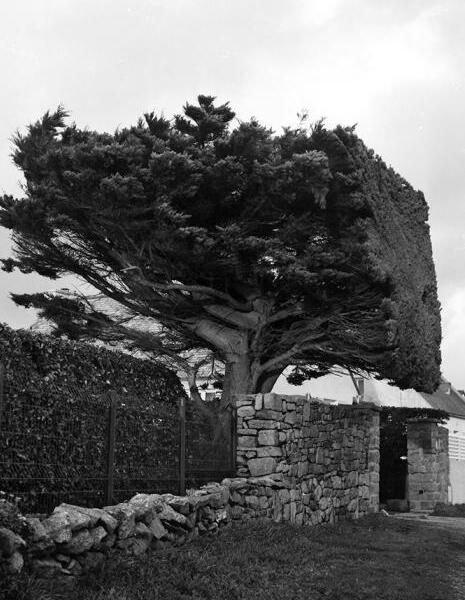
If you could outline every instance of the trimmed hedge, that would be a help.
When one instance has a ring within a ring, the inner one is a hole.
[[[135,358],[127,354],[80,342],[75,342],[22,330],[14,330],[0,322],[0,361],[7,369],[7,382],[14,388],[18,380],[29,382],[28,388],[37,390],[37,395],[52,382],[63,388],[67,386],[78,386],[92,394],[99,395],[111,389],[119,393],[143,396],[148,400],[177,401],[184,392],[181,384],[175,373],[151,362]]]
[[[82,503],[101,503],[103,498],[107,444],[109,390],[117,393],[118,418],[116,427],[115,472],[115,488],[120,488],[123,495],[134,487],[141,492],[144,485],[152,485],[160,479],[160,487],[172,487],[176,472],[179,437],[178,402],[184,391],[178,377],[169,370],[125,354],[90,345],[12,329],[0,324],[0,361],[5,367],[4,398],[0,429],[0,470],[2,474],[0,488],[24,497],[23,509],[40,510],[46,508],[41,500],[48,496],[47,504],[53,504],[65,497],[69,501],[78,500]]]

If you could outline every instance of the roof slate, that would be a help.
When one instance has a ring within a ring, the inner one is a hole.
[[[422,396],[433,408],[443,410],[447,412],[452,416],[457,416],[465,418],[465,398],[460,395],[454,388],[451,388],[451,392],[449,394],[442,390],[438,390],[432,394],[421,393]]]

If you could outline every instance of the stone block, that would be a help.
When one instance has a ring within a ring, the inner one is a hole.
[[[155,516],[151,522],[149,526],[149,528],[154,537],[158,540],[163,538],[167,535],[168,531],[167,530],[163,525],[161,521],[158,516]]]
[[[161,511],[156,515],[162,522],[171,525],[176,525],[186,527],[188,526],[188,521],[186,517],[176,511],[170,506],[168,504],[164,504]]]
[[[69,509],[81,513],[90,519],[89,527],[94,527],[98,524],[103,525],[109,533],[112,533],[118,525],[118,521],[103,509],[97,508],[90,508],[62,503],[58,508]]]
[[[108,549],[112,548],[115,544],[117,540],[117,538],[116,533],[109,533],[100,543],[97,549],[99,550]]]
[[[67,515],[71,529],[73,532],[81,529],[90,527],[95,525],[96,521],[90,514],[81,511],[79,508],[69,504],[61,504],[53,510],[53,514],[61,513]]]
[[[238,504],[242,504],[244,500],[243,499],[243,495],[236,491],[232,491],[230,495],[230,498],[231,502]]]
[[[139,498],[134,505],[127,503],[121,503],[117,505],[103,508],[104,510],[117,520],[119,525],[118,526],[117,535],[119,539],[124,539],[133,535],[135,528],[136,513],[140,514],[141,518],[146,515],[146,508],[142,509],[138,502],[142,503],[142,499]],[[130,501],[131,502],[140,496],[149,496],[144,494],[139,494]]]
[[[238,448],[246,448],[255,447],[257,443],[256,438],[257,437],[248,435],[244,436],[241,435],[237,437],[237,444]]]
[[[283,521],[287,521],[286,522],[290,520],[290,504],[288,503],[283,506],[282,515]]]
[[[355,512],[358,510],[358,506],[359,502],[358,498],[354,498],[349,502],[347,506],[347,510],[349,513],[354,512]]]
[[[61,552],[73,555],[81,554],[91,549],[94,544],[94,540],[91,534],[88,529],[84,529],[76,532],[69,541],[64,544],[61,548]]]
[[[306,461],[302,461],[298,463],[298,471],[297,476],[300,478],[307,474],[308,472],[308,462]]]
[[[232,519],[240,519],[242,516],[244,512],[244,508],[241,506],[236,505],[236,506],[231,507],[230,511],[230,515]]]
[[[312,515],[310,516],[312,525],[316,525],[320,524],[322,520],[322,516],[320,511],[318,510],[316,510],[310,514]]]
[[[260,496],[259,499],[259,508],[262,509],[268,508],[269,504],[268,499],[266,496]]]
[[[265,429],[259,431],[258,436],[258,444],[262,446],[277,446],[279,442],[279,432],[275,429]]]
[[[255,415],[255,409],[251,406],[242,406],[237,409],[237,415],[240,417],[244,418],[251,417]]]
[[[282,399],[279,395],[272,393],[267,393],[263,395],[263,404],[265,409],[269,409],[275,411],[282,411]]]
[[[263,395],[261,394],[257,394],[255,398],[254,407],[256,411],[261,410],[263,407]]]
[[[24,559],[22,553],[18,551],[14,551],[6,560],[6,571],[12,575],[16,575],[20,573],[24,565]]]
[[[236,408],[237,408],[244,406],[250,406],[252,402],[253,404],[254,399],[243,398],[241,399],[237,398],[235,401],[235,404]]]
[[[25,517],[27,532],[26,536],[29,544],[33,543],[34,544],[38,542],[47,541],[53,543],[47,534],[44,527],[39,519],[35,517]]]
[[[277,411],[266,409],[262,409],[264,410],[256,411],[255,416],[256,419],[264,420],[268,420],[279,421],[282,419],[282,413]]]
[[[163,500],[177,512],[186,516],[190,513],[191,509],[192,508],[188,497],[169,494],[163,494]]]
[[[53,514],[41,522],[47,535],[56,543],[65,543],[72,539],[72,533],[69,516],[65,513],[53,513]]]
[[[249,428],[254,428],[255,430],[264,429],[275,429],[279,428],[280,423],[278,422],[270,422],[270,420],[266,419],[250,419],[247,423]]]
[[[259,500],[258,496],[254,495],[248,495],[246,496],[245,497],[245,503],[248,508],[256,509],[259,508]]]
[[[14,554],[19,548],[27,546],[26,545],[25,541],[18,535],[9,529],[8,528],[0,527],[0,557],[8,557]]]
[[[289,505],[290,509],[289,519],[291,523],[295,523],[297,512],[297,504],[295,501],[291,501]]]
[[[258,458],[270,456],[273,457],[278,457],[282,456],[282,452],[281,448],[272,446],[264,446],[266,447],[261,447],[257,448],[256,455]]]
[[[328,497],[326,497],[324,496],[320,498],[319,503],[319,508],[322,510],[326,510],[328,507],[330,503],[330,502]]]
[[[152,536],[153,538],[153,533],[149,527],[145,524],[143,522],[139,522],[136,524],[135,535],[138,537],[147,537],[151,542]]]
[[[356,471],[351,471],[346,475],[345,482],[348,487],[350,487],[358,485],[358,472]]]
[[[324,448],[320,446],[319,446],[316,451],[315,458],[315,462],[320,465],[324,463],[325,453]]]
[[[300,415],[295,411],[290,411],[292,412],[287,412],[285,416],[284,422],[292,425],[296,425],[299,421],[300,419]]]
[[[342,478],[339,476],[335,475],[331,477],[331,482],[333,489],[341,489],[342,487]]]
[[[93,542],[93,547],[95,547],[99,546],[102,541],[108,534],[107,530],[103,527],[102,526],[98,526],[89,530],[89,532],[92,538]]]
[[[276,466],[276,460],[271,457],[265,457],[261,458],[256,458],[248,460],[248,466],[251,476],[255,477],[258,476],[270,474],[275,472]]]
[[[299,500],[301,497],[301,491],[298,489],[294,488],[289,491],[291,500]]]
[[[311,406],[309,402],[306,402],[303,406],[303,423],[305,423],[309,421],[311,412]]]
[[[285,489],[281,489],[278,493],[278,496],[282,504],[289,502],[290,498],[290,494],[289,490]]]

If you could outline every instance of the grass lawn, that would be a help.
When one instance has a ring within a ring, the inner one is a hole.
[[[436,505],[434,512],[432,513],[434,516],[457,517],[465,517],[465,504],[456,504],[452,505],[440,504]]]
[[[463,600],[465,596],[465,533],[440,529],[420,522],[402,520],[392,517],[372,516],[359,521],[339,524],[335,526],[297,527],[291,525],[252,521],[248,524],[237,524],[225,529],[215,538],[200,538],[185,546],[152,553],[138,559],[121,559],[106,566],[100,574],[81,581],[73,592],[41,593],[39,582],[25,582],[14,600],[39,600],[64,598],[71,600],[317,600]]]

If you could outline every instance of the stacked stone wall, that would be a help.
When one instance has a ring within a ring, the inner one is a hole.
[[[408,469],[408,498],[410,511],[432,511],[437,503],[448,503],[449,471],[448,430],[438,425],[438,421],[433,419],[411,419],[407,425]]]
[[[238,428],[237,473],[243,479],[234,483],[234,492],[231,496],[232,513],[235,517],[243,514],[265,516],[278,521],[288,521],[298,524],[314,524],[356,518],[379,509],[379,410],[371,405],[343,406],[308,400],[301,396],[285,396],[272,393],[240,396],[236,399]]]
[[[2,517],[6,512],[13,513],[15,508],[10,504],[0,501],[0,525],[6,525],[0,528],[0,577],[21,573],[24,566],[39,577],[63,578],[64,582],[71,582],[82,573],[100,566],[106,558],[116,553],[138,556],[144,553],[150,548],[158,548],[173,544],[180,545],[199,535],[217,533],[220,527],[229,522],[229,491],[228,486],[214,483],[192,491],[186,496],[176,496],[169,494],[138,494],[127,502],[101,509],[62,504],[55,508],[52,514],[36,516],[9,515],[7,522]]]

